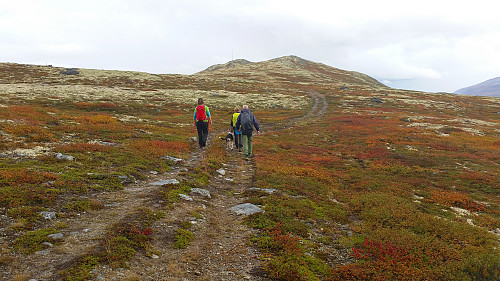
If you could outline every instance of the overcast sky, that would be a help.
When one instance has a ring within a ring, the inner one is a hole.
[[[218,0],[87,0],[83,1],[35,0],[0,0],[0,62],[9,62],[85,68],[131,70],[167,74],[192,74],[213,65],[241,58],[255,62],[291,55],[343,69],[363,72],[394,88],[410,89],[434,92],[449,92],[500,76],[500,2],[493,0],[460,1],[436,0],[405,1],[401,0],[300,0]]]

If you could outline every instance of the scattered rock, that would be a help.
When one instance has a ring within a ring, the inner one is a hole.
[[[104,141],[94,140],[89,142],[89,143],[94,144],[96,144],[106,146],[117,146],[117,143],[109,142],[110,141]]]
[[[349,87],[341,87],[340,90],[345,90],[349,89]]]
[[[50,250],[48,249],[44,249],[46,250],[43,250],[35,252],[36,255],[46,255],[50,253]]]
[[[245,203],[243,204],[239,204],[229,209],[237,214],[249,215],[261,212],[264,212],[264,210],[253,204],[249,203]]]
[[[170,184],[179,184],[179,181],[176,179],[168,179],[166,180],[161,180],[150,183],[150,185],[160,186]]]
[[[223,168],[221,168],[216,171],[216,172],[223,176],[227,173],[226,172]]]
[[[271,194],[277,191],[276,189],[259,188],[252,187],[251,187],[246,190],[255,191],[262,191],[266,193]]]
[[[153,259],[159,259],[159,256],[155,254],[154,254],[150,257]]]
[[[61,233],[57,233],[53,234],[49,234],[48,237],[52,239],[60,239],[64,237],[65,236]]]
[[[43,216],[44,219],[54,219],[56,218],[56,214],[55,212],[43,211],[38,213]]]
[[[56,153],[55,157],[60,160],[74,161],[75,159],[74,157],[69,155],[65,155],[61,153]]]
[[[376,97],[374,97],[369,100],[376,103],[383,103],[383,102],[380,98]]]
[[[62,70],[61,69],[60,74],[65,75],[79,75],[79,72],[77,68],[66,68]]]
[[[191,193],[196,193],[201,195],[205,197],[211,198],[211,195],[209,191],[204,189],[198,188],[192,188],[191,191]]]
[[[184,200],[189,201],[193,201],[193,197],[192,199],[190,196],[183,194],[179,194],[179,197]]]
[[[450,207],[451,210],[454,211],[457,215],[462,216],[469,216],[473,214],[469,211],[468,210],[457,207]]]
[[[183,159],[177,158],[170,156],[164,156],[160,158],[163,159],[171,161],[175,163],[176,164],[182,161],[183,161]]]
[[[136,181],[134,177],[132,176],[118,175],[119,180],[120,179],[122,184],[127,183],[132,183]]]
[[[48,242],[43,242],[42,244],[49,247],[50,248],[54,247],[54,245],[52,243]]]

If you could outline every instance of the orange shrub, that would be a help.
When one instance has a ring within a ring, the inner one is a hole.
[[[57,175],[52,173],[32,171],[25,168],[21,169],[15,168],[10,169],[0,169],[0,185],[7,185],[30,184],[39,184],[44,182],[54,180],[56,180],[60,177]]]
[[[65,152],[84,152],[91,151],[96,152],[109,151],[110,147],[109,146],[93,143],[70,143],[72,144],[67,144],[61,145],[56,149]]]
[[[18,137],[24,137],[30,141],[40,142],[41,141],[52,141],[53,135],[46,129],[42,127],[33,125],[22,124],[18,125],[7,125],[3,130],[8,133]]]
[[[156,157],[165,156],[171,153],[180,153],[188,150],[189,147],[187,143],[178,142],[172,141],[148,140],[135,140],[129,144],[129,148],[130,147],[137,152],[152,157]]]
[[[477,212],[486,210],[484,204],[479,203],[471,199],[467,196],[463,194],[456,192],[433,190],[435,191],[431,191],[431,196],[429,200],[437,203],[445,205],[451,207],[457,207],[465,209],[470,211]]]
[[[105,114],[96,114],[98,115],[83,116],[77,117],[77,121],[83,124],[115,124],[119,122],[113,117],[109,115]]]

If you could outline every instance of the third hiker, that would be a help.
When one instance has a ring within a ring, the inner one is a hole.
[[[240,110],[238,106],[237,105],[234,109],[234,112],[231,119],[231,123],[230,125],[234,135],[234,139],[236,147],[239,150],[237,151],[241,151],[242,146],[243,147],[241,139],[241,132],[237,130],[235,126],[237,121],[237,119],[240,114]]]
[[[253,157],[252,152],[252,138],[253,128],[255,127],[257,134],[260,134],[260,131],[258,123],[253,113],[248,109],[248,105],[243,105],[243,108],[237,119],[235,126],[237,130],[239,130],[242,134],[243,149],[246,161],[251,157]]]

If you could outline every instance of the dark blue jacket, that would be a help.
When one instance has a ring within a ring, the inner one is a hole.
[[[257,131],[260,131],[259,125],[253,113],[248,110],[250,109],[243,109],[242,111],[241,109],[241,113],[238,117],[236,122],[235,127],[238,131],[241,131],[241,117],[243,113],[250,113],[253,121],[253,125]],[[242,133],[243,135],[247,135],[251,136],[253,131],[253,127],[249,130],[243,130]]]

